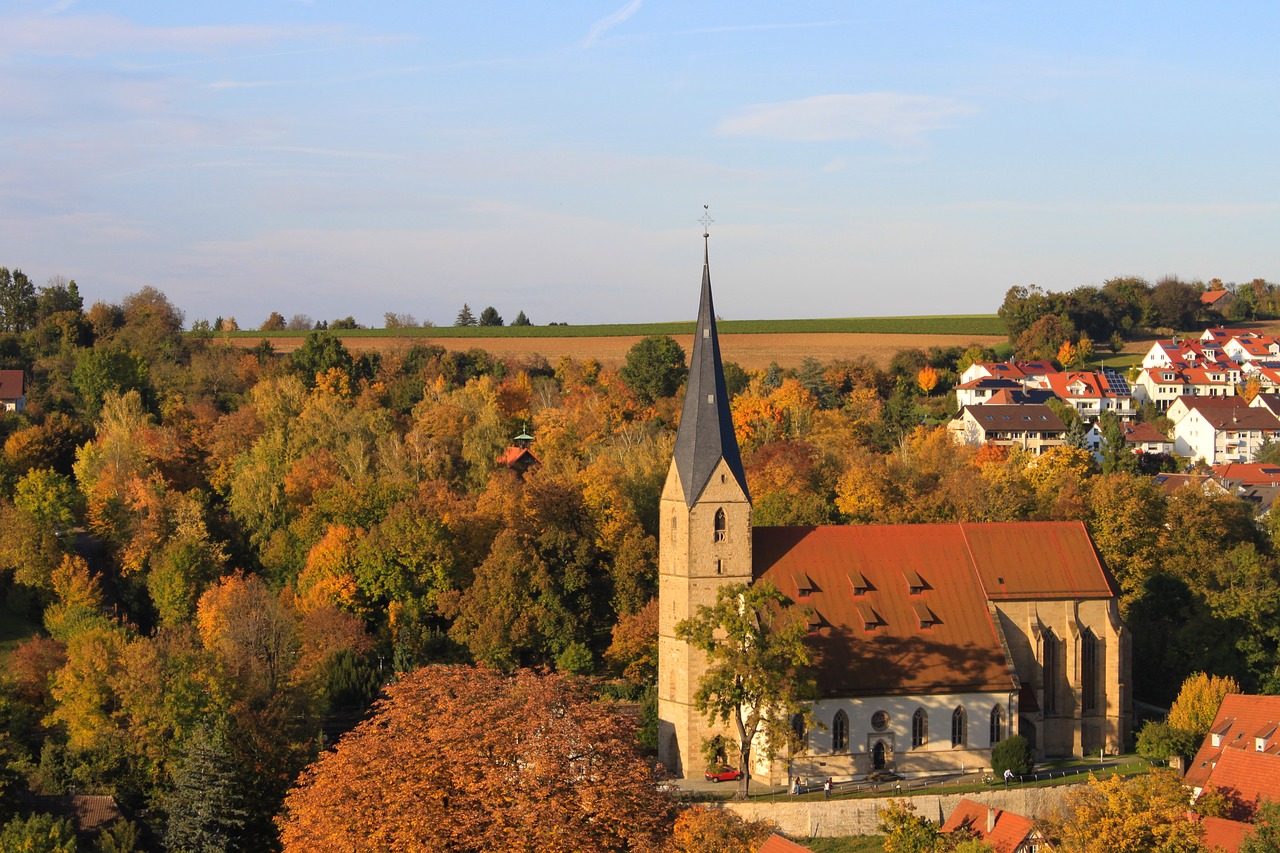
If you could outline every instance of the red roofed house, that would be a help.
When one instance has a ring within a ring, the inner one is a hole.
[[[758,849],[757,853],[812,853],[811,849],[791,841],[774,832]]]
[[[1172,453],[1175,445],[1150,423],[1142,422],[1123,425],[1123,431],[1125,446],[1135,453]]]
[[[984,405],[965,406],[947,426],[948,432],[957,443],[976,445],[991,444],[1002,446],[1018,447],[1038,455],[1048,449],[1065,443],[1066,426],[1054,411],[1045,404],[1031,404],[1015,405],[988,403]]]
[[[24,374],[22,370],[0,370],[0,412],[7,411],[22,411],[25,406]]]
[[[945,833],[967,830],[990,846],[997,853],[1034,853],[1038,851],[1052,849],[1032,819],[1006,811],[988,807],[964,797],[948,817],[940,830]]]
[[[1220,290],[1212,290],[1201,293],[1200,300],[1202,307],[1216,311],[1223,314],[1228,311],[1236,299],[1235,294],[1225,289]]]
[[[1264,406],[1244,404],[1240,398],[1189,397],[1180,399],[1175,407],[1186,406],[1186,414],[1175,419],[1173,429],[1176,453],[1194,460],[1203,460],[1212,466],[1225,463],[1252,462],[1263,443],[1280,438],[1280,419]],[[1237,405],[1223,405],[1212,401],[1237,402]],[[1170,408],[1170,417],[1175,418],[1174,409]]]
[[[1214,817],[1199,818],[1202,828],[1202,840],[1206,848],[1217,853],[1237,853],[1246,836],[1251,830],[1251,824],[1238,821]]]
[[[1223,698],[1209,732],[1184,775],[1184,784],[1193,788],[1196,798],[1205,790],[1216,789],[1226,794],[1248,812],[1262,799],[1280,800],[1280,696],[1264,696],[1229,694]]]
[[[518,475],[522,476],[533,466],[540,464],[538,459],[533,455],[529,448],[533,440],[533,436],[523,433],[513,439],[513,445],[506,448],[495,460],[496,464],[514,470]]]
[[[753,527],[751,502],[731,418],[719,353],[708,265],[704,259],[702,293],[684,407],[659,510],[659,755],[666,767],[682,777],[697,774],[704,739],[727,730],[711,726],[693,705],[706,656],[675,636],[675,625],[714,601],[721,586],[767,579],[808,612],[820,694],[812,709],[821,726],[807,732],[807,749],[789,761],[755,767],[756,774],[780,782],[790,773],[849,779],[881,770],[910,775],[989,767],[993,746],[1015,732],[1026,736],[1040,755],[1077,755],[1119,750],[1130,732],[1130,641],[1119,616],[1117,590],[1081,522],[790,527]]]

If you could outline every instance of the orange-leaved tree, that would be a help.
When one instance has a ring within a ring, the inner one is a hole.
[[[285,851],[424,851],[661,850],[670,836],[675,804],[655,787],[652,771],[636,749],[633,723],[610,706],[594,700],[585,679],[520,670],[511,677],[487,668],[435,666],[415,671],[390,687],[372,718],[356,728],[302,774],[278,820]]]

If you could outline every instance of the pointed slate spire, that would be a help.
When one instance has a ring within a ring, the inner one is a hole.
[[[687,506],[691,506],[697,501],[722,457],[745,494],[747,490],[739,449],[733,428],[718,342],[712,298],[708,251],[704,242],[704,264],[699,311],[691,359],[688,384],[674,450],[674,458]]]

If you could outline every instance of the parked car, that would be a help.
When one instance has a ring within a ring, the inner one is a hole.
[[[709,769],[704,773],[705,779],[712,782],[731,781],[735,781],[741,777],[741,771],[726,765],[722,765],[716,768]]]

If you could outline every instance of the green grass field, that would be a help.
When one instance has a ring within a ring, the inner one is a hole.
[[[884,334],[999,335],[1008,334],[1003,321],[995,314],[904,317],[848,318],[785,320],[721,320],[717,328],[721,334],[877,333]],[[501,327],[437,327],[406,329],[371,329],[339,330],[334,333],[343,337],[506,338],[538,337],[551,338],[574,337],[601,337],[693,334],[694,322],[670,322],[666,323]],[[265,337],[306,337],[307,331],[242,331],[213,334],[240,339],[259,339]]]

